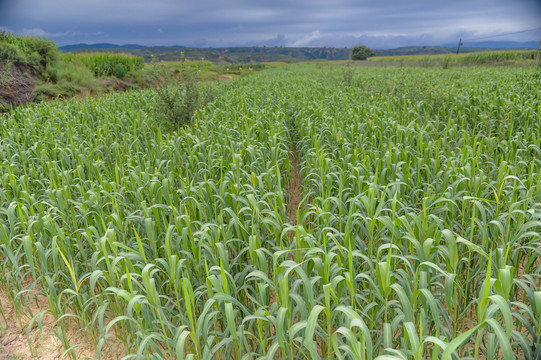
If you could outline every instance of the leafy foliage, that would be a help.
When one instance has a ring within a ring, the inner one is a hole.
[[[57,46],[49,40],[31,36],[21,36],[0,32],[0,61],[9,61],[19,65],[26,65],[37,69],[45,69],[48,65],[53,63],[58,60],[58,53]]]
[[[351,59],[354,60],[366,60],[367,58],[376,56],[376,54],[369,48],[363,45],[361,45],[353,47],[352,52]]]

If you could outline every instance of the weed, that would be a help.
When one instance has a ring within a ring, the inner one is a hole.
[[[352,86],[359,82],[357,75],[356,77],[355,69],[352,65],[352,64],[353,63],[349,62],[345,66],[341,67],[342,82],[348,86]]]
[[[451,58],[448,56],[444,58],[442,62],[442,68],[444,69],[448,69],[450,67],[451,63]]]
[[[14,354],[10,354],[8,358],[11,360],[23,360],[25,359],[25,355],[21,353],[12,353]]]
[[[63,80],[57,83],[52,83],[48,82],[37,85],[34,90],[34,96],[37,102],[39,102],[48,99],[61,98],[74,96],[76,94],[81,91],[81,87],[71,82]]]
[[[2,71],[0,75],[0,88],[3,88],[8,89],[11,87],[12,83],[11,69],[12,63],[11,61],[7,61],[4,65]]]
[[[193,69],[187,65],[183,52],[181,56],[180,66],[172,77],[167,67],[163,63],[156,67],[157,82],[166,81],[165,86],[156,88],[157,100],[157,108],[163,122],[168,127],[175,129],[190,123],[197,109],[212,101],[215,95],[212,87],[208,86],[202,87],[199,81],[199,67]],[[168,84],[168,79],[172,80]]]

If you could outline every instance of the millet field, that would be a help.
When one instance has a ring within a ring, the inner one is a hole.
[[[78,358],[79,344],[90,346],[96,358],[127,359],[537,359],[541,358],[541,120],[541,71],[534,67],[344,67],[300,63],[217,84],[217,97],[196,112],[192,123],[175,131],[165,130],[156,113],[157,91],[148,90],[109,94],[96,99],[46,102],[18,108],[0,118],[0,264],[0,283],[15,308],[30,344],[47,335],[61,340],[65,357]],[[35,311],[38,299],[47,306]],[[80,334],[75,342],[68,332]]]

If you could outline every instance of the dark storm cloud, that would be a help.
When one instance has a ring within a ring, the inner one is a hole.
[[[362,42],[373,47],[390,47],[413,44],[437,44],[455,40],[459,37],[477,37],[532,28],[541,26],[541,0],[485,0],[475,1],[457,0],[453,1],[427,0],[408,2],[401,0],[378,1],[374,0],[353,1],[349,0],[330,1],[310,0],[291,1],[203,0],[196,2],[172,0],[155,0],[151,1],[133,0],[57,0],[53,1],[31,0],[0,0],[0,26],[13,32],[46,36],[61,44],[80,42],[101,42],[205,46],[259,45],[316,46],[350,46]],[[519,34],[506,38],[510,40],[533,39],[539,35],[539,31]]]

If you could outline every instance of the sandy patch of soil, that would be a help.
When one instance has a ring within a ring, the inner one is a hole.
[[[6,290],[2,289],[0,292],[0,300],[3,313],[6,321],[0,316],[0,360],[28,360],[32,359],[51,360],[61,359],[65,351],[59,338],[53,335],[59,329],[55,324],[54,317],[48,311],[43,318],[43,333],[40,333],[37,326],[30,332],[32,343],[32,350],[30,349],[27,337],[27,328],[31,321],[31,317],[25,314],[20,314],[18,318],[16,311],[9,298]],[[31,302],[31,310],[34,315],[49,309],[49,304],[46,298],[42,296],[34,294],[34,298]],[[98,359],[94,350],[88,345],[83,345],[76,348],[76,355],[78,359]],[[67,334],[68,340],[71,345],[87,343],[86,342],[82,333],[76,329],[68,329]],[[63,358],[70,359],[67,355]]]

